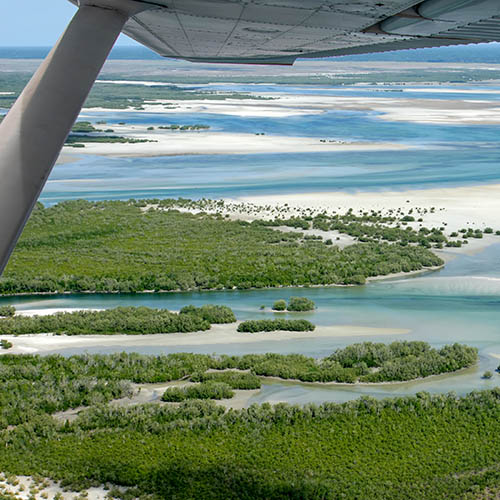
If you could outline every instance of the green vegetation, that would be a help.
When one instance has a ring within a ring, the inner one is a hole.
[[[13,345],[11,342],[4,339],[0,339],[0,348],[6,350],[7,350],[13,347]]]
[[[402,342],[386,345],[365,343],[339,350],[321,361],[296,355],[250,355],[239,357],[178,354],[151,356],[132,354],[61,356],[4,355],[0,357],[0,444],[0,470],[10,475],[38,475],[60,481],[60,485],[78,490],[105,484],[134,488],[121,492],[113,487],[113,497],[127,499],[151,495],[155,498],[264,499],[303,498],[322,500],[341,498],[423,498],[460,499],[486,488],[500,486],[497,449],[500,445],[500,390],[477,392],[461,399],[452,394],[432,396],[426,393],[378,401],[369,397],[343,404],[254,406],[241,410],[227,410],[203,398],[228,398],[236,388],[258,388],[258,371],[272,371],[290,365],[289,377],[295,376],[298,367],[331,369],[336,364],[352,372],[360,362],[372,366],[401,358],[422,360],[421,352],[433,352],[426,343]],[[164,400],[180,402],[176,405],[140,404],[127,407],[106,404],[111,400],[133,395],[130,383],[165,382],[189,377],[197,384],[165,390]],[[475,350],[458,345],[445,347],[448,366],[476,356]],[[50,414],[82,406],[87,406],[72,422]],[[221,371],[230,368],[252,372]]]
[[[165,100],[214,100],[218,101],[229,99],[257,99],[268,100],[272,98],[256,96],[248,93],[232,92],[195,91],[191,88],[185,88],[175,85],[168,85],[148,86],[128,84],[114,84],[97,82],[94,86],[84,105],[85,108],[101,107],[108,109],[127,109],[131,108],[140,109],[146,104],[150,105],[155,104],[159,106],[169,106],[169,103],[164,103]],[[31,74],[27,72],[3,71],[0,75],[0,91],[13,92],[13,95],[0,95],[0,108],[10,108],[29,81]],[[148,101],[163,101],[156,103]]]
[[[282,299],[275,301],[272,307],[273,311],[285,311],[285,310],[293,312],[306,312],[315,310],[315,305],[313,301],[305,297],[290,297],[288,304]]]
[[[192,305],[186,306],[180,310],[180,314],[193,314],[212,324],[220,324],[236,322],[236,318],[232,310],[228,306],[212,305],[207,304],[198,308]]]
[[[272,309],[275,311],[285,311],[287,305],[285,300],[281,299],[279,299],[273,303]]]
[[[202,124],[185,125],[171,124],[173,125],[163,126],[159,126],[158,129],[166,130],[183,131],[188,131],[205,130],[211,128],[209,127],[211,126]]]
[[[89,202],[80,200],[62,203],[48,208],[37,205],[0,281],[0,293],[74,291],[124,292],[238,288],[334,284],[363,284],[367,277],[413,271],[442,264],[441,259],[423,247],[382,242],[357,243],[342,249],[314,240],[304,240],[302,233],[277,231],[259,223],[229,220],[218,214],[184,213],[169,208],[172,200],[156,201],[157,208],[144,209],[148,201],[119,201]]]
[[[239,323],[237,331],[240,332],[247,332],[251,333],[260,332],[285,331],[295,331],[299,332],[310,331],[314,331],[315,327],[313,324],[308,321],[301,319],[302,320],[270,319],[263,319],[261,320],[250,320]]]
[[[84,121],[80,121],[75,123],[72,129],[73,134],[74,133],[84,133],[99,132],[100,130],[94,127],[91,123],[92,122]]]
[[[310,500],[332,500],[338,498],[381,499],[431,499],[452,500],[480,498],[483,490],[497,488],[500,484],[498,449],[500,445],[500,390],[476,392],[460,399],[454,395],[430,395],[425,393],[379,401],[367,397],[349,403],[296,406],[280,404],[273,407],[267,404],[229,412],[209,401],[183,402],[177,407],[148,404],[126,408],[97,405],[84,412],[72,423],[60,424],[47,417],[40,417],[0,434],[0,468],[10,474],[38,474],[60,480],[63,486],[81,489],[109,482],[134,489],[134,496],[153,494],[156,498],[249,499],[306,498]],[[119,498],[129,498],[123,492]]]
[[[217,400],[224,399],[229,399],[233,397],[234,393],[228,384],[209,380],[198,384],[180,387],[172,387],[167,389],[162,396],[162,401],[169,402],[179,402],[192,399],[213,399]]]
[[[0,319],[0,334],[19,335],[27,334],[50,333],[69,335],[84,335],[99,334],[103,335],[120,334],[128,334],[133,335],[204,331],[210,329],[211,323],[229,323],[237,321],[233,313],[228,307],[206,305],[199,309],[187,307],[182,310],[180,314],[173,313],[165,309],[153,309],[146,307],[121,307],[99,311],[88,310],[69,312],[63,312],[42,316],[18,316]]]
[[[243,372],[231,370],[227,370],[227,371],[196,373],[191,376],[190,380],[194,382],[204,382],[211,381],[224,383],[231,387],[231,389],[246,390],[259,389],[261,386],[261,381],[259,377],[252,373],[248,372]]]
[[[240,384],[255,385],[255,379],[246,374],[240,377],[226,370],[241,370],[249,372],[255,376],[269,376],[312,382],[335,382],[353,383],[359,380],[365,382],[400,381],[454,371],[476,363],[478,350],[467,346],[456,344],[436,350],[423,342],[395,342],[389,345],[367,343],[357,344],[336,351],[330,356],[320,360],[296,354],[285,355],[269,353],[238,356],[213,356],[198,354],[174,354],[155,356],[122,353],[109,355],[85,355],[65,357],[57,355],[24,355],[20,356],[5,354],[0,357],[0,429],[12,425],[16,425],[43,414],[48,414],[73,408],[107,402],[131,393],[130,383],[163,383],[191,377],[193,381],[223,383],[235,388]]]
[[[315,305],[313,301],[305,297],[291,297],[288,302],[287,309],[289,311],[300,312],[304,312],[311,311],[315,309]]]
[[[85,143],[135,143],[158,142],[145,139],[140,139],[118,136],[102,135],[87,135],[90,133],[99,134],[103,132],[108,133],[113,133],[112,129],[103,130],[95,127],[89,121],[79,121],[81,122],[76,122],[72,129],[72,133],[66,139],[65,145],[68,146],[80,148],[85,147]]]
[[[285,226],[304,230],[313,229],[323,231],[334,231],[348,235],[361,242],[381,242],[385,241],[396,243],[402,246],[416,245],[426,248],[441,248],[445,245],[450,246],[457,246],[455,240],[449,240],[444,231],[444,227],[430,229],[422,226],[417,229],[407,224],[415,217],[408,215],[403,215],[400,210],[393,214],[384,216],[378,211],[364,212],[357,215],[350,209],[347,213],[330,215],[319,213],[313,216],[294,217],[286,218],[278,217],[268,220],[257,220],[252,223],[272,227]],[[482,237],[481,231],[471,229],[465,237]],[[322,239],[321,236],[307,235],[310,240]],[[332,244],[328,239],[325,244]]]
[[[168,100],[215,100],[217,101],[229,99],[256,99],[268,100],[269,98],[260,97],[245,93],[233,92],[194,91],[189,88],[183,88],[175,85],[147,86],[123,84],[118,85],[105,83],[97,83],[93,88],[84,106],[85,108],[101,107],[109,109],[117,109],[142,108],[144,104],[162,106],[170,106],[163,101]]]
[[[482,378],[487,379],[491,379],[493,377],[493,373],[490,371],[485,371],[483,374]]]
[[[366,342],[352,345],[336,351],[330,356],[320,360],[297,354],[285,355],[271,354],[221,358],[219,369],[234,369],[251,370],[258,375],[300,380],[306,382],[374,383],[411,380],[454,371],[473,365],[477,360],[477,349],[459,344],[447,345],[440,349],[434,349],[424,342],[394,342],[388,345],[379,343]]]
[[[458,67],[442,67],[438,69],[435,65],[412,67],[401,67],[400,63],[372,62],[368,65],[362,62],[352,71],[343,71],[336,74],[319,72],[315,71],[311,73],[285,73],[278,71],[273,74],[258,74],[258,83],[322,85],[337,86],[335,85],[370,84],[370,89],[384,93],[400,93],[402,89],[394,89],[385,87],[396,83],[408,84],[413,82],[429,84],[429,82],[439,83],[485,81],[500,79],[500,70],[491,67],[482,68],[472,64]],[[253,71],[247,72],[230,72],[225,71],[217,72],[211,71],[206,74],[183,72],[175,75],[171,74],[163,75],[157,71],[141,72],[140,78],[148,81],[179,84],[194,84],[198,85],[218,82],[223,83],[256,83],[256,77]],[[137,73],[133,71],[125,71],[121,70],[117,72],[108,71],[102,78],[113,80],[128,80],[137,78]]]
[[[122,353],[110,355],[87,355],[64,357],[56,355],[42,356],[25,355],[21,356],[7,354],[0,356],[0,406],[2,410],[0,417],[0,429],[34,419],[43,414],[50,414],[76,407],[105,403],[113,399],[131,395],[132,391],[130,381],[136,383],[156,383],[176,380],[217,367],[219,362],[210,356],[189,354],[174,354],[158,356],[149,356]]]
[[[70,134],[66,140],[65,145],[73,147],[81,147],[86,143],[129,143],[133,144],[137,143],[158,142],[146,139],[139,139],[127,137],[103,135],[95,136],[84,135],[80,134],[76,135]]]
[[[16,310],[14,306],[11,306],[8,305],[4,306],[0,306],[0,317],[13,317],[15,314]]]
[[[363,372],[358,381],[375,383],[388,381],[409,380],[425,377],[435,374],[451,372],[470,366],[477,362],[477,349],[459,344],[447,345],[439,349],[430,348],[429,344],[422,342],[394,342],[388,345],[380,343],[365,342],[351,345],[334,353],[329,357],[324,359],[324,363],[338,363],[346,369],[355,368]]]

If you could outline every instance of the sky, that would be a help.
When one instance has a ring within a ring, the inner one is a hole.
[[[0,0],[0,17],[2,21],[0,31],[0,46],[53,46],[65,29],[75,12],[77,8],[67,0]],[[139,44],[122,34],[117,44],[124,46],[133,46]]]

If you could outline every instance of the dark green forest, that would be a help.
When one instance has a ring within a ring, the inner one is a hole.
[[[214,400],[227,399],[234,397],[234,393],[229,385],[224,382],[221,382],[208,380],[198,384],[182,387],[172,387],[167,389],[162,396],[162,401],[167,402],[179,402],[187,400],[199,400],[210,399]]]
[[[420,366],[425,372],[440,356],[440,371],[476,362],[477,350],[456,344],[436,350],[421,342],[396,342],[389,345],[366,343],[352,345],[321,360],[295,355],[214,356],[190,354],[151,355],[128,354],[64,356],[0,355],[0,469],[8,475],[27,475],[58,480],[61,486],[80,491],[92,486],[109,485],[113,498],[170,499],[328,499],[347,498],[372,499],[450,499],[477,498],[482,491],[500,484],[499,448],[500,442],[500,390],[476,392],[460,399],[454,394],[432,396],[426,393],[379,401],[366,397],[349,403],[296,406],[285,404],[253,406],[242,410],[227,409],[206,398],[229,398],[235,389],[255,389],[261,386],[260,374],[267,373],[288,376],[343,368],[351,373],[403,361],[404,366]],[[133,395],[137,388],[130,383],[155,383],[183,379],[195,384],[166,390],[163,399],[174,403],[148,403],[129,406],[108,405],[111,400]],[[59,411],[83,407],[74,420],[50,416]]]
[[[453,394],[432,396],[422,392],[415,396],[378,401],[370,397],[343,404],[308,405],[301,407],[284,404],[255,406],[242,410],[225,410],[208,401],[186,402],[177,407],[150,404],[124,408],[98,405],[82,413],[73,423],[61,424],[44,415],[8,431],[0,431],[0,469],[13,474],[37,474],[59,480],[61,484],[78,490],[101,484],[119,485],[131,488],[129,497],[176,499],[286,499],[331,500],[340,498],[375,499],[479,499],[487,489],[496,489],[500,483],[500,390],[494,389],[458,398]]]
[[[117,201],[91,202],[81,200],[61,203],[47,208],[37,205],[0,281],[0,294],[69,291],[127,292],[238,288],[338,284],[363,284],[368,277],[419,270],[442,264],[442,260],[423,246],[383,241],[356,243],[343,249],[316,239],[308,239],[302,233],[276,231],[262,221],[249,222],[228,219],[220,215],[182,213],[173,209],[151,208],[143,201]]]

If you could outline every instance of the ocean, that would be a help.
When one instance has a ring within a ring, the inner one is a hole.
[[[419,49],[413,49],[377,54],[369,54],[338,57],[334,60],[359,61],[384,61],[429,62],[473,62],[500,63],[499,43],[494,42],[472,45]],[[110,59],[125,60],[147,60],[162,59],[156,53],[142,46],[115,46],[110,55]],[[0,47],[0,59],[40,59],[46,57],[52,47]]]

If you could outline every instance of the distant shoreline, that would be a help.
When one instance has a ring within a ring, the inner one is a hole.
[[[303,384],[307,386],[320,387],[329,386],[360,387],[387,386],[398,385],[416,382],[427,381],[432,378],[451,376],[456,375],[466,371],[476,369],[479,365],[479,360],[473,365],[469,366],[453,371],[430,375],[426,377],[418,377],[413,379],[396,381],[374,382],[359,382],[359,381],[351,383],[331,381],[332,382],[309,382],[296,379],[286,379],[275,376],[259,376],[260,378],[272,380],[280,382],[289,382],[295,384]]]
[[[71,291],[39,292],[27,292],[8,294],[0,294],[0,299],[3,297],[43,296],[66,295],[92,295],[96,294],[103,295],[112,295],[125,294],[129,295],[150,294],[171,294],[175,293],[210,292],[240,292],[246,290],[258,291],[261,290],[274,290],[299,288],[302,289],[312,288],[357,287],[365,286],[371,282],[393,279],[410,277],[416,275],[430,273],[438,271],[445,267],[445,264],[437,266],[428,267],[418,270],[406,272],[393,273],[386,275],[382,275],[366,278],[367,283],[363,285],[349,284],[329,284],[295,285],[284,285],[272,287],[251,287],[242,289],[237,287],[219,289],[221,288],[204,289],[194,288],[183,290],[179,289],[175,290],[144,290],[135,292],[105,291],[81,291],[75,292]]]

